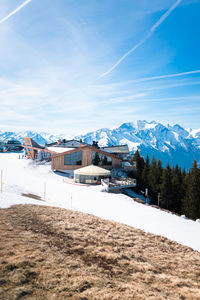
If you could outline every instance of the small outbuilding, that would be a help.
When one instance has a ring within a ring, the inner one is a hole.
[[[75,182],[80,183],[95,184],[101,181],[101,179],[109,178],[111,176],[111,172],[110,171],[100,167],[94,165],[90,165],[82,168],[76,169],[74,172],[74,178]]]

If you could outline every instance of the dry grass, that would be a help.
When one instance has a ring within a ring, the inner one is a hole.
[[[200,253],[161,237],[145,233],[127,226],[112,222],[102,220],[93,216],[57,208],[28,205],[21,205],[0,211],[0,299],[35,299],[39,300],[64,299],[84,300],[99,299],[157,299],[200,299]]]
[[[22,193],[21,195],[25,197],[31,198],[36,200],[45,201],[40,197],[42,196],[36,195],[38,194],[28,193]]]

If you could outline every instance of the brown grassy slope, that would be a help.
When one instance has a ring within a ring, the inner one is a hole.
[[[49,299],[77,299],[81,300],[92,299],[188,299],[200,299],[200,253],[161,237],[146,233],[118,223],[102,220],[93,216],[57,208],[28,205],[19,205],[0,211],[0,299],[35,299],[40,300]]]

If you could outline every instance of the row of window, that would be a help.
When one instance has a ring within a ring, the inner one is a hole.
[[[82,151],[78,151],[78,152],[71,153],[67,155],[64,156],[64,165],[82,165]]]
[[[95,181],[101,181],[101,179],[108,178],[111,176],[95,176],[83,175],[75,174],[75,182],[84,183],[95,183]]]
[[[92,164],[100,166],[110,165],[111,167],[112,163],[112,158],[103,154],[93,151],[92,152]],[[78,152],[71,153],[64,156],[64,165],[82,165],[82,151],[76,151]]]

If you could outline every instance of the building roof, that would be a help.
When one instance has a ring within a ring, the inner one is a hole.
[[[103,150],[98,149],[98,148],[87,145],[86,146],[82,146],[69,151],[67,151],[53,155],[51,158],[54,159],[56,157],[69,154],[72,153],[80,151],[84,149],[88,148],[94,151],[102,154],[108,156],[115,158],[119,160],[119,159],[121,160],[123,159],[115,155],[110,153]]]
[[[70,151],[75,149],[77,148],[72,148],[58,147],[47,147],[47,150],[49,150],[60,154],[61,153]]]
[[[43,149],[44,149],[44,147],[40,145],[31,138],[30,138],[32,145],[32,147]]]
[[[92,165],[88,166],[81,168],[75,170],[74,173],[76,175],[94,176],[108,176],[112,173],[110,171],[100,167]]]
[[[121,153],[125,154],[129,154],[129,150],[128,145],[116,145],[118,146],[103,147],[101,148],[105,151],[107,151],[111,153],[114,153],[123,154]]]
[[[21,145],[26,148],[26,147],[31,148],[45,149],[44,148],[44,147],[40,145],[31,138],[27,137],[22,138],[24,139],[24,145]]]
[[[82,145],[87,145],[86,143],[81,140],[70,139],[72,140],[61,139],[59,145],[57,140],[57,142],[47,143],[46,146],[49,147],[66,147],[66,148],[71,147],[67,145],[70,144],[71,144],[71,146],[75,148],[75,147],[79,147],[81,144]],[[75,145],[76,144],[78,145],[80,145],[78,146]],[[74,144],[75,142],[74,146],[73,144],[73,142]]]

